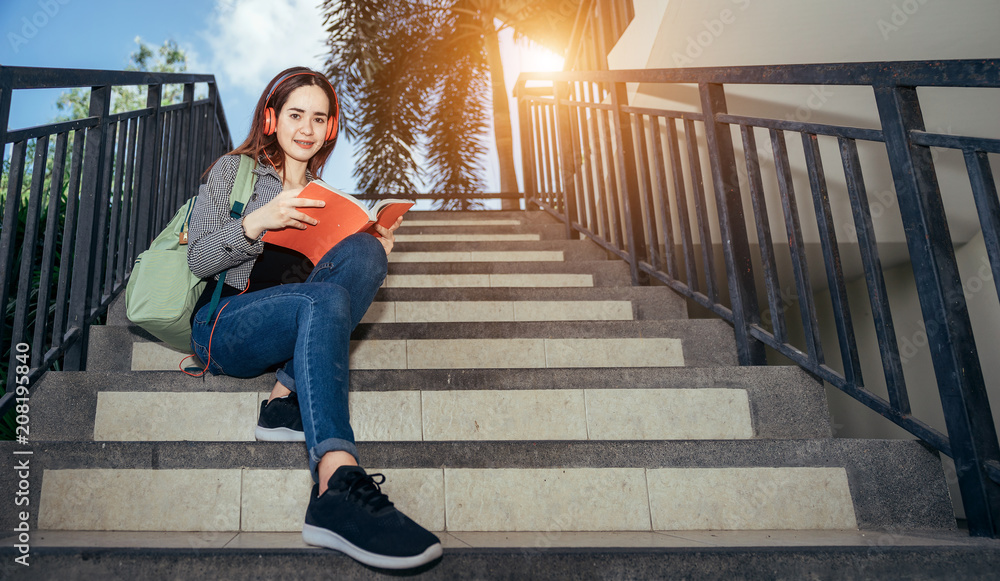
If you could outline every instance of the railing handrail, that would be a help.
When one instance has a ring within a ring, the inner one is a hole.
[[[964,155],[994,279],[1000,295],[1000,203],[987,154],[1000,152],[1000,139],[927,132],[916,89],[927,87],[1000,88],[1000,59],[955,60],[521,73],[515,86],[519,110],[526,201],[561,218],[569,236],[585,235],[629,263],[634,285],[656,279],[733,324],[740,365],[766,365],[764,346],[771,347],[820,379],[825,380],[954,459],[971,531],[975,536],[1000,534],[1000,451],[930,147],[950,148]],[[856,141],[885,146],[911,261],[923,320],[937,329],[926,333],[946,419],[947,435],[912,417]],[[864,387],[818,135],[838,141],[888,392],[887,400]],[[878,129],[729,114],[726,102],[727,85],[841,85],[871,87],[880,125]],[[799,133],[844,371],[825,365],[785,133]],[[789,341],[778,285],[773,241],[769,222],[754,129],[768,130],[806,345],[804,351]],[[629,106],[626,83],[697,85],[696,113]],[[710,246],[715,245],[707,209],[705,180],[712,186],[731,304],[722,303]],[[756,227],[771,329],[762,320],[748,231]],[[712,179],[703,180],[700,157],[708,153]],[[551,81],[550,91],[526,87],[528,81]],[[733,131],[741,136],[744,160],[737,160]],[[754,215],[744,214],[744,195],[750,197]],[[746,176],[742,181],[737,169],[745,163]]]
[[[776,85],[851,85],[889,87],[911,86],[936,87],[1000,87],[1000,59],[965,59],[963,60],[859,62],[788,65],[767,65],[645,69],[622,69],[595,71],[520,72],[516,85],[522,87],[527,80],[565,82],[580,81],[610,83],[698,83]]]
[[[164,225],[181,201],[195,194],[201,174],[210,162],[233,147],[214,75],[198,74],[0,66],[0,148],[12,144],[11,169],[0,237],[0,305],[6,310],[9,298],[16,297],[13,325],[0,321],[3,349],[10,348],[7,391],[0,400],[0,418],[15,405],[15,380],[25,375],[31,385],[59,360],[66,371],[83,368],[89,326],[125,287],[134,258]],[[12,91],[36,89],[66,89],[90,87],[89,111],[83,118],[11,130],[9,124]],[[110,113],[112,87],[145,86],[146,106],[122,113]],[[15,373],[15,344],[30,344],[31,358],[29,373]],[[163,85],[182,85],[181,103],[162,105]],[[26,196],[26,228],[22,237],[17,228],[22,196]],[[195,100],[195,84],[208,84],[208,98]],[[30,189],[23,187],[26,165],[33,165]],[[39,222],[43,200],[47,200],[48,218],[44,224]],[[61,253],[58,278],[53,277],[56,255]],[[35,158],[26,160],[30,140],[35,148]],[[55,311],[53,324],[49,325],[49,310]],[[19,255],[22,267],[13,272]],[[45,284],[33,285],[37,275]],[[29,303],[36,308],[34,315],[29,314]],[[46,162],[54,164],[51,173],[46,168]]]
[[[137,71],[120,71],[88,69],[47,68],[0,65],[0,77],[5,79],[5,87],[12,90],[27,89],[62,89],[99,86],[126,86],[201,83],[216,84],[215,75],[207,74],[176,73]]]

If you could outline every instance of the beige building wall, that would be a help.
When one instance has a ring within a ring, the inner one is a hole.
[[[1000,1],[990,0],[635,0],[636,19],[608,57],[611,69],[623,69],[955,59],[1000,58]],[[905,375],[915,416],[944,431],[943,416],[887,158],[882,144],[859,144]],[[935,151],[935,163],[996,420],[1000,418],[1000,358],[994,355],[1000,342],[1000,308],[963,159],[959,152]],[[752,86],[727,86],[728,109],[735,114],[873,128],[880,126],[871,89],[854,87]],[[819,139],[845,270],[866,387],[885,396],[885,382],[836,140]],[[920,89],[919,93],[928,131],[961,135],[1000,138],[1000,89]],[[834,388],[829,388],[829,400],[838,437],[913,437]],[[814,289],[827,288],[800,139],[795,133],[787,136]],[[696,86],[630,85],[630,104],[643,107],[686,110],[700,109]],[[756,132],[774,242],[788,248],[767,133]],[[843,369],[828,290],[820,290],[815,297],[828,365]],[[786,312],[794,318],[798,310],[787,251],[778,253]],[[742,183],[747,214],[752,216],[743,170]],[[993,158],[993,171],[1000,177],[1000,160]],[[744,155],[736,133],[737,160]],[[709,167],[703,155],[706,182],[710,184]],[[760,302],[766,309],[766,296],[760,287]],[[713,229],[713,243],[719,243],[717,227]]]

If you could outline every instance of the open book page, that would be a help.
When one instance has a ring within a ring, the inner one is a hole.
[[[266,231],[262,239],[264,242],[292,249],[304,255],[317,265],[327,251],[345,238],[355,233],[367,231],[377,235],[371,227],[376,221],[376,213],[370,211],[363,202],[318,180],[313,180],[299,193],[297,197],[326,201],[324,208],[299,208],[302,212],[318,220],[317,226],[307,225],[306,229],[288,228]],[[391,213],[383,212],[389,226],[412,206],[414,202],[399,203],[399,200],[390,200],[388,205],[381,205],[393,209]]]
[[[375,217],[375,222],[379,225],[388,228],[394,224],[397,219],[408,211],[416,203],[408,200],[384,199],[375,204],[369,212]],[[373,226],[368,230],[375,236],[380,236]]]
[[[328,199],[326,198],[317,198],[305,195],[306,191],[312,186],[318,186],[324,188],[330,192],[339,196],[355,204],[360,209],[374,217],[376,213],[370,212],[366,204],[352,195],[328,184],[320,179],[315,179],[309,183],[297,197],[305,197],[313,199]]]

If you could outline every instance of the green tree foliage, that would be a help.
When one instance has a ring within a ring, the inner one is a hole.
[[[354,173],[363,192],[374,194],[405,194],[417,191],[417,184],[426,177],[434,193],[466,193],[483,190],[487,136],[492,122],[499,156],[501,191],[517,191],[510,117],[497,34],[506,27],[540,27],[538,22],[554,8],[552,2],[516,0],[400,0],[392,3],[375,0],[324,0],[323,7],[330,51],[325,71],[341,93],[347,136],[360,142],[361,157]],[[473,203],[462,199],[451,207],[466,207]],[[420,157],[426,157],[427,167],[418,166]],[[496,24],[501,16],[506,24]]]
[[[134,40],[139,49],[130,54],[128,63],[123,70],[134,71],[169,73],[178,73],[187,71],[187,56],[184,50],[180,48],[174,40],[168,39],[156,50],[137,36]],[[90,89],[76,88],[61,94],[56,104],[60,114],[54,121],[64,121],[88,117]],[[146,88],[142,86],[120,86],[112,88],[111,114],[135,110],[146,107]],[[165,85],[160,104],[167,105],[181,100],[183,89],[181,85]]]
[[[186,72],[187,67],[187,55],[173,40],[167,39],[156,51],[137,36],[134,40],[138,46],[138,50],[130,54],[128,63],[123,70],[134,71],[170,73]],[[89,117],[90,89],[75,88],[61,94],[55,103],[59,114],[51,122],[60,122]],[[112,91],[111,113],[116,114],[146,107],[146,86],[116,86]],[[22,188],[22,198],[26,199],[32,173],[36,142],[32,140],[26,144],[25,184]],[[180,101],[182,97],[183,87],[179,85],[164,85],[161,103],[165,105]],[[3,171],[0,177],[0,208],[4,202],[8,193],[8,184],[10,165],[10,158],[3,157]],[[51,151],[47,159],[45,192],[47,191],[52,169],[52,156]],[[65,169],[67,181],[69,169],[68,163]]]
[[[134,40],[138,46],[138,50],[130,54],[128,63],[123,70],[134,71],[170,73],[186,72],[187,67],[187,54],[173,40],[167,39],[156,51],[137,36]],[[89,89],[77,88],[62,93],[58,98],[56,104],[59,114],[52,121],[53,123],[89,117]],[[112,114],[135,110],[146,107],[146,86],[118,86],[113,88],[111,110]],[[34,163],[36,142],[32,140],[26,144],[25,181],[21,191],[22,198],[26,203]],[[0,208],[4,203],[9,190],[10,157],[4,157],[2,176],[0,176]],[[181,101],[183,88],[179,85],[164,85],[162,100],[163,105]],[[51,147],[55,144],[50,144],[50,151],[46,161],[45,182],[44,191],[48,191],[53,161]],[[69,164],[66,163],[64,183],[68,181]],[[22,210],[26,204],[21,204]]]

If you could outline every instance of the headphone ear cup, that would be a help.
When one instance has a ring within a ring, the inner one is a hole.
[[[330,141],[336,137],[339,123],[339,116],[334,116],[331,120],[327,127],[327,131],[325,137],[325,141]]]
[[[273,108],[267,107],[264,113],[264,135],[273,135],[276,131],[276,114]]]

